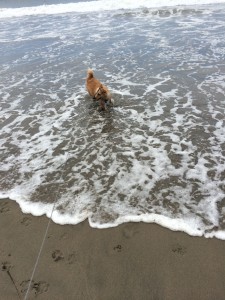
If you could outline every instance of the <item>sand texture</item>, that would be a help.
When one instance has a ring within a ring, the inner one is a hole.
[[[115,228],[98,230],[91,228],[87,221],[77,225],[58,225],[51,222],[37,268],[35,272],[28,299],[66,299],[87,300],[91,299],[100,300],[137,299],[170,300],[225,300],[225,241],[188,236],[184,233],[171,231],[154,224],[134,223],[127,223]],[[47,218],[23,214],[16,203],[6,199],[0,201],[0,260],[1,265],[0,282],[1,300],[24,299],[26,291],[48,222]]]

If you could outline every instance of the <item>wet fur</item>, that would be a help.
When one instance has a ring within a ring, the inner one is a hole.
[[[106,103],[108,100],[109,104],[113,104],[113,102],[111,98],[111,95],[107,87],[100,82],[99,80],[94,77],[94,73],[93,70],[89,69],[88,69],[87,73],[86,82],[86,88],[89,94],[93,99],[94,101],[98,101],[100,109],[105,110],[106,110]]]

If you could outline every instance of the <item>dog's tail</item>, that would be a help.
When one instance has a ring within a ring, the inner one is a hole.
[[[89,78],[89,79],[94,77],[94,73],[92,69],[88,69],[87,72],[87,78]]]

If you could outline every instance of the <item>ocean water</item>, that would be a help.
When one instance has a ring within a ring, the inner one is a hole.
[[[53,221],[62,224],[76,224],[88,218],[91,227],[106,228],[130,221],[156,223],[171,229],[183,231],[191,235],[225,239],[225,128],[224,124],[225,90],[225,1],[187,1],[180,0],[160,1],[107,1],[100,0],[85,2],[54,1],[32,2],[32,6],[24,7],[23,1],[18,8],[17,1],[0,2],[0,66],[0,198],[9,198],[18,202],[23,212],[38,215],[46,214],[49,218],[54,204]],[[116,106],[109,111],[100,113],[85,90],[86,71],[89,67],[94,69],[96,76],[110,88]]]

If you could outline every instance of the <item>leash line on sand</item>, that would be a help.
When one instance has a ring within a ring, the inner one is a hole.
[[[31,286],[34,276],[36,270],[39,262],[40,258],[44,245],[50,225],[50,224],[52,220],[52,216],[55,209],[56,204],[57,196],[56,196],[54,201],[50,217],[42,240],[41,246],[39,250],[37,258],[35,263],[34,266],[30,279],[28,287],[25,295],[24,300],[27,300],[30,292]],[[92,297],[91,297],[87,281],[86,273],[84,271],[84,275],[83,273],[85,279],[86,291],[89,299],[92,299]],[[80,270],[81,269],[83,272],[83,269],[79,263]],[[61,174],[61,179],[62,177],[62,172]],[[67,163],[67,160],[66,161]]]
[[[24,300],[27,300],[28,299],[29,291],[30,293],[31,283],[32,283],[35,272],[40,258],[44,245],[48,231],[52,218],[53,213],[55,208],[56,200],[58,198],[55,198],[54,204],[52,210],[51,215],[48,222],[43,239],[41,245],[36,261],[34,266],[32,274],[30,278],[30,282],[29,283],[28,288],[25,295]]]
[[[40,249],[39,250],[37,258],[31,275],[29,284],[25,295],[24,300],[27,300],[28,298],[29,293],[36,269],[39,262],[40,257],[43,249],[46,238],[49,228],[52,218],[53,213],[55,208],[57,197],[57,195],[56,194],[52,209],[50,217],[44,234]],[[60,179],[62,179],[62,175],[64,168],[61,169],[61,174]],[[67,154],[66,157],[65,164],[67,161]]]

